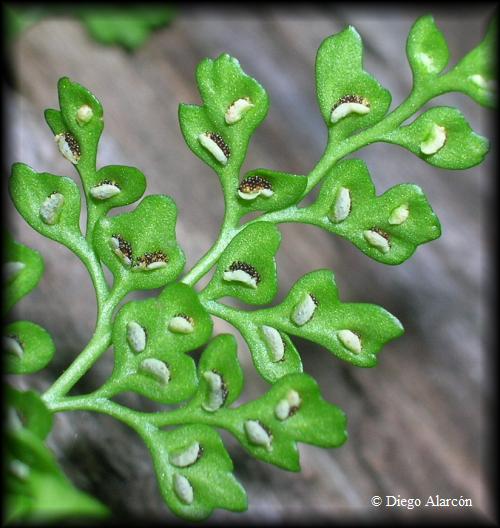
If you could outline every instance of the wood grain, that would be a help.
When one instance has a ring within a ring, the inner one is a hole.
[[[363,370],[344,364],[309,342],[297,340],[306,371],[317,378],[327,399],[338,404],[348,414],[350,440],[336,451],[301,446],[302,473],[292,474],[251,459],[229,435],[224,435],[238,474],[249,494],[249,511],[239,516],[218,510],[212,522],[283,522],[304,519],[410,520],[423,512],[371,507],[370,496],[396,495],[425,498],[437,493],[444,497],[471,497],[473,515],[493,516],[485,472],[492,391],[488,374],[491,319],[488,315],[490,234],[494,152],[480,168],[454,172],[435,169],[395,146],[375,144],[362,151],[380,193],[399,182],[415,182],[423,187],[442,223],[443,235],[397,268],[374,263],[347,242],[310,226],[283,225],[284,240],[278,257],[282,296],[302,274],[317,268],[332,268],[343,300],[379,303],[397,316],[406,327],[406,335],[386,347],[376,368]],[[19,90],[7,92],[8,130],[12,142],[7,161],[22,161],[40,170],[69,175],[67,163],[59,157],[43,120],[43,109],[57,106],[57,78],[66,75],[91,89],[104,104],[106,129],[101,142],[99,163],[138,166],[148,177],[148,192],[170,194],[179,205],[178,235],[191,267],[215,239],[223,212],[223,201],[215,175],[187,150],[178,126],[177,107],[180,102],[200,102],[193,75],[199,60],[226,52],[238,57],[245,71],[259,80],[270,93],[271,107],[268,117],[255,136],[244,169],[265,167],[298,173],[309,173],[321,155],[326,135],[314,95],[314,56],[322,39],[352,23],[364,38],[367,69],[392,91],[394,104],[404,100],[412,81],[404,54],[405,37],[414,19],[425,12],[417,8],[391,13],[389,7],[371,9],[344,5],[333,8],[271,8],[257,12],[196,7],[182,10],[171,26],[154,34],[150,41],[134,54],[95,44],[75,19],[46,19],[24,32],[12,51]],[[82,412],[58,416],[51,442],[63,466],[76,484],[101,498],[119,517],[168,521],[173,518],[159,496],[147,450],[130,430],[106,417]],[[94,327],[95,309],[92,286],[78,260],[65,249],[31,231],[10,206],[10,224],[18,240],[42,251],[47,265],[40,287],[18,305],[17,315],[46,326],[57,344],[57,358],[45,372],[22,382],[44,390],[86,344]],[[479,42],[492,8],[464,12],[450,8],[437,10],[434,17],[447,36],[454,61]],[[477,132],[493,137],[487,112],[461,94],[439,98],[439,104],[458,105]],[[112,370],[112,355],[110,351],[79,387],[81,392],[96,388]],[[244,344],[240,341],[247,379],[245,397],[257,396],[266,386],[255,373]],[[126,401],[136,406],[143,400],[127,394]],[[431,512],[450,519],[457,511]],[[216,331],[228,331],[230,327],[217,320]]]

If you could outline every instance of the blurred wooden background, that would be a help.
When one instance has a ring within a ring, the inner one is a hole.
[[[492,152],[482,167],[456,172],[435,169],[398,147],[376,143],[357,155],[366,160],[380,193],[400,182],[415,182],[423,187],[442,223],[443,238],[419,248],[412,259],[395,268],[373,262],[347,242],[311,226],[283,225],[284,240],[278,258],[282,296],[302,274],[317,268],[331,268],[335,272],[342,300],[379,303],[402,320],[407,334],[385,348],[375,369],[360,369],[341,362],[322,349],[304,341],[297,341],[306,371],[316,377],[326,398],[347,411],[350,440],[338,451],[301,446],[302,473],[291,474],[252,459],[226,434],[236,473],[249,493],[249,511],[239,515],[217,510],[212,522],[291,522],[303,519],[348,520],[413,519],[424,512],[371,507],[372,495],[426,498],[437,493],[444,497],[471,497],[475,514],[489,516],[493,513],[485,474],[489,467],[486,439],[490,428],[492,395],[488,359],[491,320],[488,316],[491,241],[489,235],[495,142],[489,113],[461,94],[439,97],[439,104],[458,104],[476,131],[492,138]],[[415,18],[428,12],[416,7],[399,11],[389,4],[376,8],[342,6],[336,7],[230,11],[225,6],[182,8],[170,26],[157,32],[134,54],[94,43],[76,19],[48,18],[28,29],[14,44],[12,58],[18,85],[16,91],[6,90],[8,162],[23,161],[38,170],[70,175],[72,170],[58,152],[43,118],[43,109],[57,106],[56,80],[65,74],[93,91],[105,107],[105,129],[100,148],[99,165],[118,164],[138,166],[148,177],[148,193],[169,193],[179,206],[178,237],[188,257],[188,270],[214,241],[224,210],[216,175],[186,148],[179,129],[176,110],[180,102],[200,102],[193,73],[199,60],[226,52],[238,58],[246,72],[258,79],[268,91],[272,103],[268,117],[254,137],[244,169],[263,167],[307,174],[322,154],[326,133],[314,96],[314,55],[322,40],[350,23],[358,29],[365,43],[365,67],[391,90],[396,105],[409,93],[411,78],[404,51],[406,36]],[[85,413],[58,415],[51,442],[64,468],[77,485],[101,498],[120,517],[171,522],[173,517],[161,500],[147,451],[135,434],[108,417]],[[44,390],[85,345],[92,333],[95,316],[93,288],[82,266],[70,252],[32,231],[8,204],[12,230],[20,241],[39,250],[46,259],[46,271],[39,288],[18,305],[17,314],[45,326],[55,338],[57,357],[47,370],[22,382]],[[480,41],[493,8],[483,6],[473,11],[449,6],[432,13],[448,39],[453,63]],[[243,343],[239,352],[247,375],[246,398],[262,393],[267,387],[255,373]],[[80,392],[95,389],[112,370],[111,350],[79,387]],[[442,509],[439,516],[449,518],[458,512]],[[130,394],[127,401],[136,406],[141,400]],[[230,329],[217,320],[217,332]]]

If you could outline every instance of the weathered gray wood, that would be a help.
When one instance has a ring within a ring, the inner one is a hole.
[[[367,161],[380,192],[397,183],[410,181],[422,185],[442,222],[443,238],[418,250],[411,260],[395,268],[372,262],[349,243],[309,226],[283,225],[284,240],[278,257],[282,296],[300,275],[321,267],[334,269],[343,300],[379,303],[401,319],[407,335],[387,346],[376,369],[364,370],[346,365],[306,341],[298,341],[307,372],[317,377],[327,399],[339,404],[348,414],[350,439],[344,447],[333,452],[301,445],[303,472],[293,475],[249,458],[232,438],[225,436],[239,477],[249,492],[249,510],[240,518],[249,521],[282,521],[308,517],[376,519],[381,515],[413,519],[419,512],[377,510],[369,504],[372,495],[471,497],[475,513],[493,515],[485,475],[485,438],[490,423],[482,405],[492,399],[487,357],[490,321],[486,306],[490,270],[489,213],[493,180],[493,155],[479,168],[454,172],[435,169],[395,146],[377,144],[363,150],[360,156]],[[326,135],[314,95],[314,57],[321,40],[350,23],[364,36],[367,68],[391,89],[396,105],[407,95],[412,80],[404,55],[405,38],[413,20],[423,12],[416,8],[390,14],[390,8],[370,10],[345,6],[338,8],[228,12],[223,6],[182,11],[169,28],[161,31],[134,55],[95,44],[75,20],[48,19],[32,27],[17,41],[13,55],[20,93],[8,93],[9,135],[14,139],[9,161],[23,161],[38,169],[69,175],[68,164],[58,156],[51,135],[43,121],[43,109],[57,106],[56,82],[64,74],[89,87],[104,104],[106,128],[101,144],[99,164],[120,163],[139,167],[148,176],[148,193],[169,193],[179,205],[178,235],[191,265],[209,248],[217,233],[224,206],[215,174],[190,153],[183,141],[177,121],[178,102],[199,102],[193,74],[200,59],[226,52],[238,57],[244,69],[268,89],[271,100],[270,114],[254,138],[244,169],[266,167],[307,174],[321,155]],[[58,415],[52,442],[64,467],[77,484],[102,498],[120,516],[169,520],[172,516],[160,499],[147,450],[132,432],[109,418],[85,413]],[[46,326],[54,337],[58,352],[53,365],[42,374],[22,381],[43,390],[87,343],[94,325],[95,309],[91,284],[78,260],[65,249],[31,231],[13,211],[10,216],[17,239],[43,252],[47,270],[39,288],[18,305],[17,314]],[[460,57],[479,41],[492,8],[455,14],[452,6],[434,13],[450,44],[453,60]],[[440,103],[459,105],[475,130],[491,137],[492,131],[486,112],[462,95],[444,96]],[[82,392],[98,387],[112,368],[112,355],[108,354],[80,385]],[[255,396],[266,388],[255,373],[243,342],[240,354],[248,376],[245,397]],[[217,511],[213,521],[234,521],[238,515]],[[216,331],[228,331],[229,327],[217,320]],[[126,401],[137,406],[141,399],[130,395]]]

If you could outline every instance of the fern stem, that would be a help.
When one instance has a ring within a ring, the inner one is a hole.
[[[110,293],[103,305],[99,313],[95,331],[92,338],[81,353],[44,394],[43,397],[46,403],[57,399],[67,394],[80,379],[93,365],[109,347],[111,342],[112,328],[112,318],[115,308],[123,297],[125,292],[121,287],[115,287]]]

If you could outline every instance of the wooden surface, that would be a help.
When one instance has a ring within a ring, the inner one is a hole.
[[[486,441],[490,424],[491,384],[487,374],[490,338],[488,312],[491,243],[489,234],[494,152],[480,168],[454,172],[435,169],[397,146],[375,144],[357,154],[367,161],[379,193],[400,182],[415,182],[423,187],[442,223],[443,235],[439,240],[418,249],[412,259],[394,268],[371,261],[348,242],[310,226],[282,225],[284,239],[278,258],[282,296],[300,275],[317,268],[330,268],[335,272],[342,300],[379,303],[402,320],[407,334],[385,348],[375,369],[360,369],[341,362],[319,347],[297,340],[306,371],[316,377],[326,398],[347,411],[350,440],[337,451],[301,445],[302,473],[288,473],[250,458],[229,435],[223,434],[235,463],[236,473],[249,493],[249,511],[239,516],[218,510],[212,521],[273,522],[304,519],[377,521],[386,515],[396,520],[413,518],[429,508],[411,511],[371,507],[370,497],[392,495],[425,499],[430,495],[472,498],[474,514],[490,516],[492,511],[485,472],[488,468]],[[270,93],[270,114],[254,137],[244,170],[262,166],[306,175],[314,166],[324,147],[325,129],[316,104],[314,89],[314,57],[321,40],[351,23],[365,39],[365,67],[390,89],[397,104],[408,94],[411,80],[404,53],[405,38],[413,20],[425,12],[417,8],[391,14],[389,5],[382,8],[274,9],[267,11],[228,11],[224,6],[180,12],[171,26],[157,33],[135,55],[94,43],[75,19],[46,19],[22,34],[12,51],[19,89],[7,92],[8,136],[13,139],[7,162],[22,161],[41,171],[70,175],[71,169],[58,153],[43,119],[43,109],[57,106],[56,82],[64,74],[90,88],[105,108],[105,131],[101,142],[99,164],[125,164],[139,167],[148,177],[148,193],[169,193],[179,206],[178,238],[188,256],[188,270],[214,241],[224,209],[216,175],[186,148],[179,129],[176,109],[180,102],[200,102],[193,76],[199,60],[226,52],[237,57],[246,71],[259,80]],[[168,521],[173,518],[159,496],[148,453],[135,434],[110,418],[88,413],[58,415],[51,442],[64,468],[77,485],[101,498],[119,517]],[[16,238],[43,253],[47,268],[39,288],[19,304],[17,314],[45,326],[54,337],[58,352],[52,365],[42,374],[23,380],[24,386],[47,387],[73,359],[90,338],[96,318],[92,286],[82,266],[70,252],[30,230],[14,211],[8,214]],[[483,6],[478,13],[450,7],[433,13],[449,42],[454,61],[479,42],[492,9]],[[464,96],[455,94],[439,98],[439,104],[458,104],[476,131],[492,138],[489,113]],[[78,387],[81,393],[96,388],[112,370],[111,350]],[[243,343],[239,352],[247,377],[245,397],[257,396],[267,387],[255,373]],[[157,407],[130,394],[126,402],[152,410]],[[442,517],[465,514],[464,510],[433,510]],[[216,321],[217,332],[230,330],[222,321]]]

